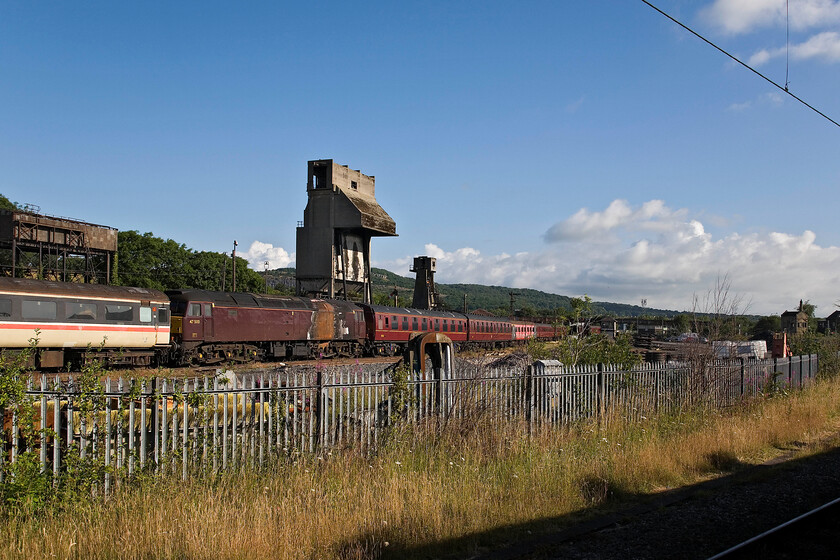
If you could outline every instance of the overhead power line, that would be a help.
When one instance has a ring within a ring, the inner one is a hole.
[[[788,87],[782,86],[750,66],[725,50],[709,40],[646,0],[640,0],[645,4],[681,27],[706,43],[771,84],[827,120],[836,126],[840,128],[840,123],[831,118],[796,95],[789,91]]]

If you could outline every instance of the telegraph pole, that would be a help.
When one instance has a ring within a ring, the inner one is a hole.
[[[267,277],[267,273],[270,265],[269,261],[265,261],[264,264],[264,280],[265,288],[264,288],[266,293],[268,292]]]
[[[515,297],[521,294],[514,292],[509,292],[510,300],[510,318],[513,319],[515,318]]]
[[[238,244],[235,239],[233,243],[232,260],[232,291],[236,293],[236,266],[235,262],[236,254],[236,248]]]

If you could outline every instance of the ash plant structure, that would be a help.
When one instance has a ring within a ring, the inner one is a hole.
[[[370,262],[372,237],[397,235],[395,222],[375,200],[375,176],[369,176],[328,159],[308,161],[307,200],[303,223],[297,229],[296,252],[296,286],[298,295],[319,298],[360,300],[364,303],[372,303],[371,268]]]

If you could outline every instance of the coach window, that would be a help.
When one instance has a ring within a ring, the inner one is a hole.
[[[190,302],[188,315],[190,316],[199,317],[201,316],[201,304],[199,303],[191,303]]]
[[[412,330],[417,331],[418,329],[418,320],[415,316],[413,319],[412,317]]]
[[[377,321],[378,329],[381,330],[383,329],[383,318],[382,316],[378,316]]]
[[[141,306],[139,312],[139,319],[141,323],[152,323],[152,309],[149,307]]]
[[[23,319],[48,320],[55,320],[57,315],[57,306],[56,302],[33,300],[22,300],[21,312]]]
[[[442,324],[442,330],[443,332],[447,332],[448,330],[448,323],[447,319],[443,319]]]
[[[0,317],[10,317],[12,309],[12,304],[11,300],[7,299],[0,299]]]
[[[96,304],[88,303],[67,303],[66,306],[67,318],[70,320],[85,320],[89,321],[96,320],[97,316],[97,308]]]
[[[434,321],[435,325],[435,331],[440,331],[440,323],[439,319],[435,319]]]
[[[428,319],[424,318],[422,320],[422,329],[423,331],[427,330],[428,326],[427,325],[427,320]]]
[[[131,305],[109,304],[105,306],[105,319],[109,321],[133,321],[133,310]]]
[[[409,330],[409,321],[408,317],[403,317],[402,322],[402,330],[407,331]]]
[[[398,328],[398,320],[397,316],[392,316],[391,319],[391,329],[393,330],[397,330]]]

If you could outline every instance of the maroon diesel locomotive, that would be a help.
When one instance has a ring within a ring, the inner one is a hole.
[[[308,358],[362,355],[366,339],[365,319],[362,309],[351,302],[336,300],[317,300],[308,298],[205,291],[201,290],[176,290],[167,292],[171,302],[173,359],[178,364],[200,363],[209,364],[233,361],[249,361],[267,359]]]

